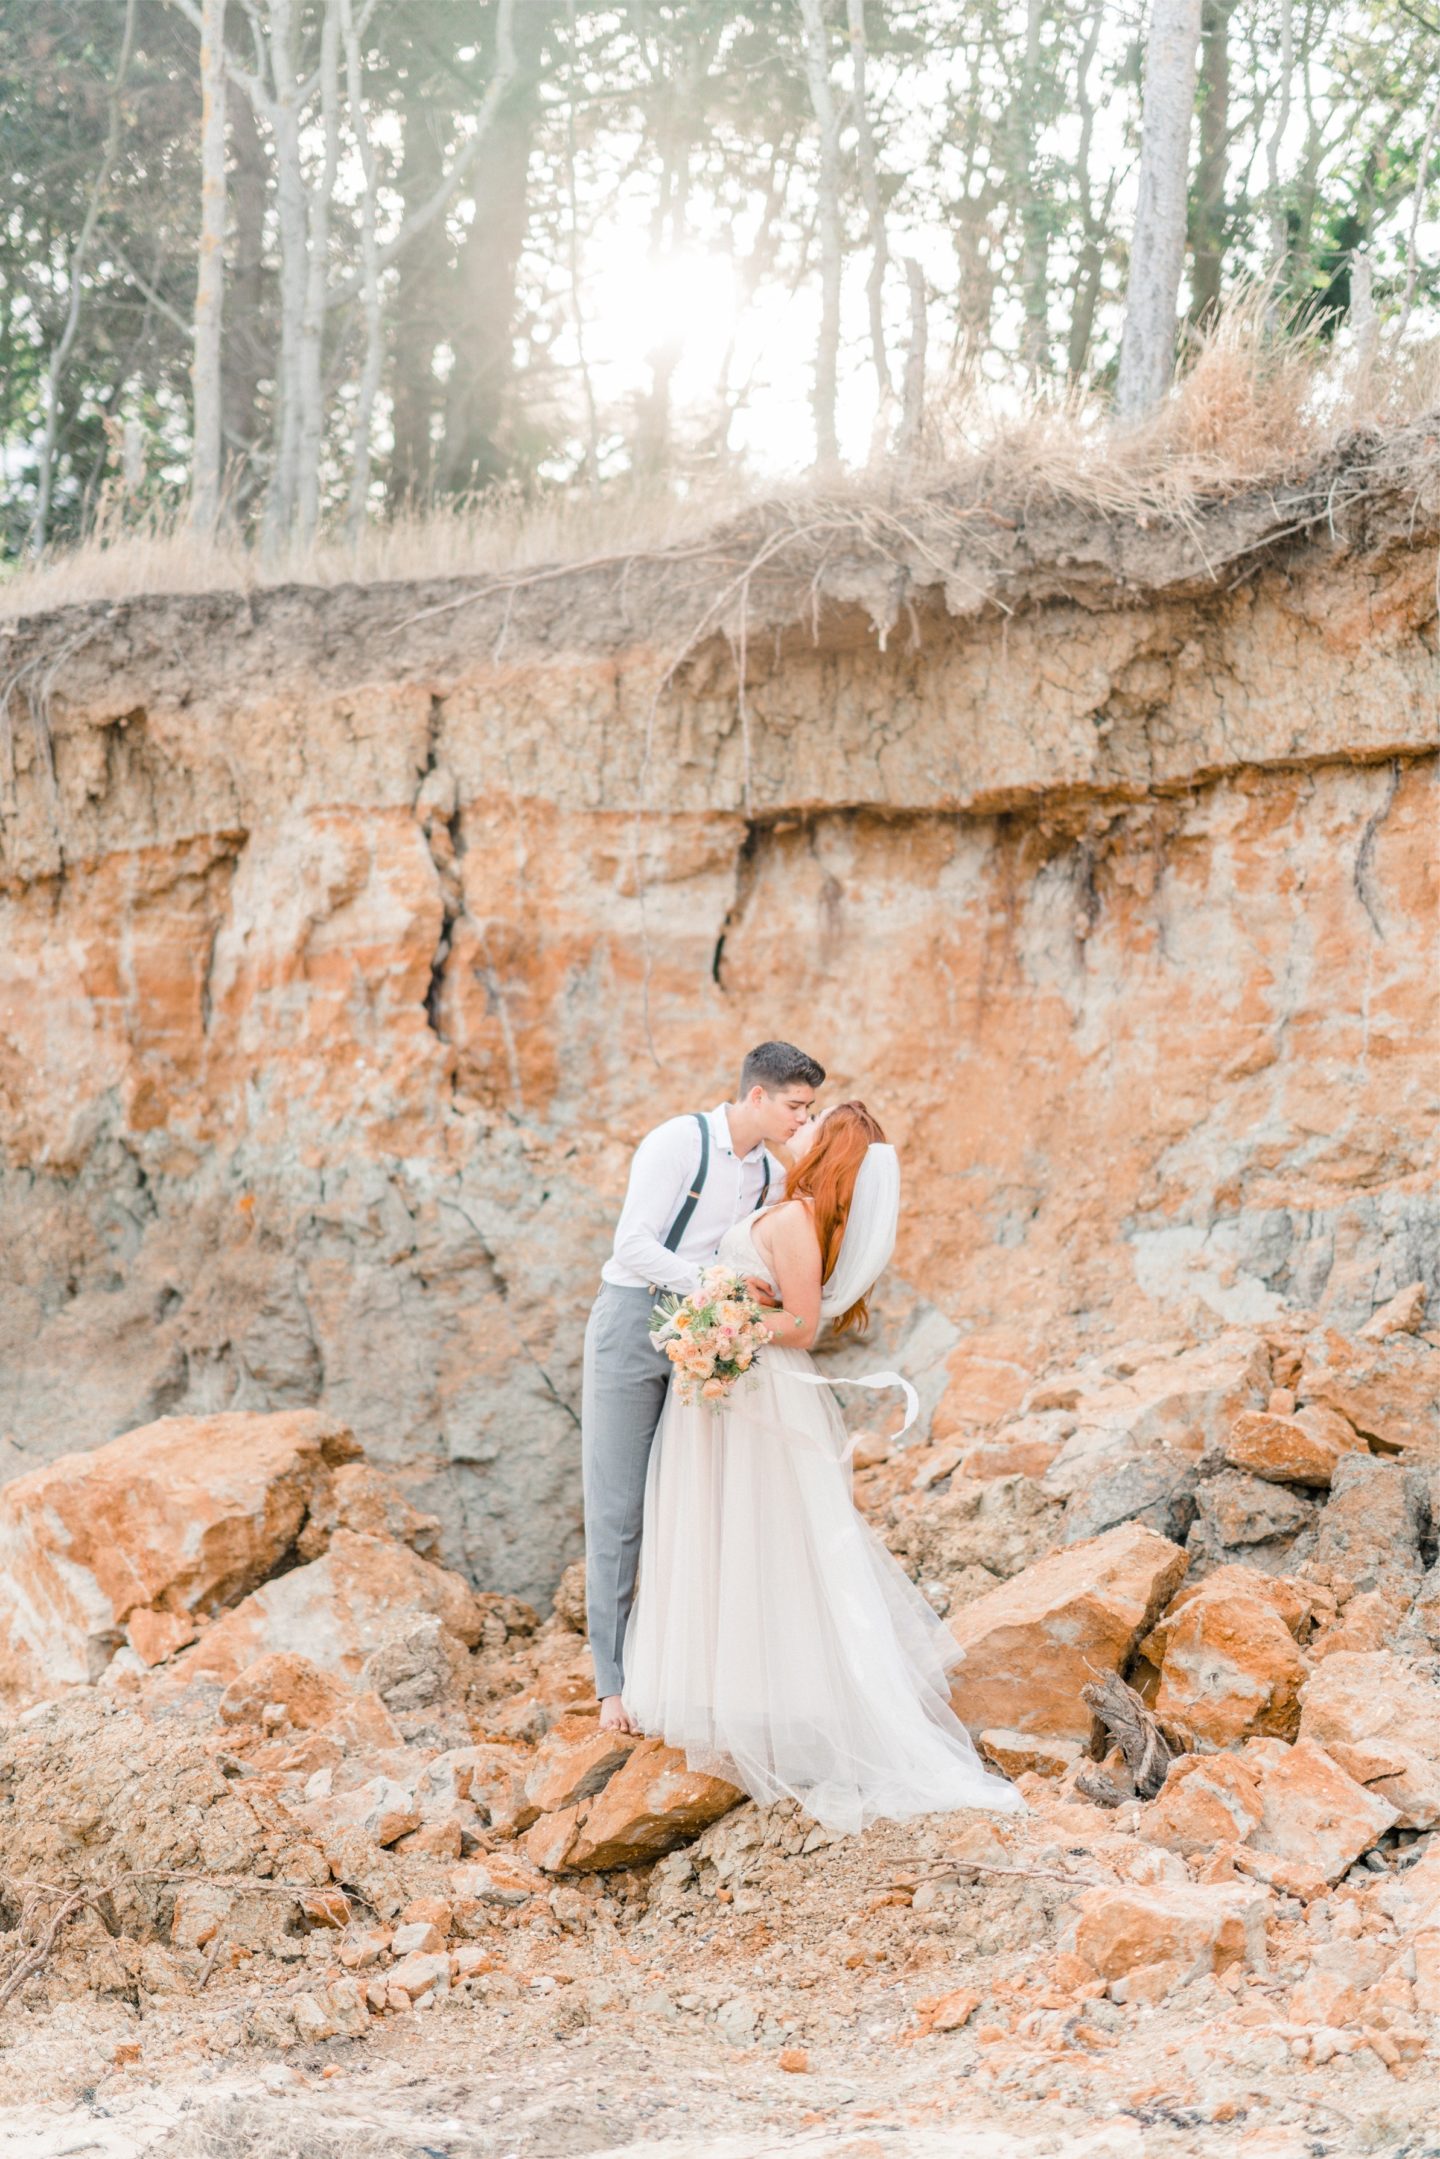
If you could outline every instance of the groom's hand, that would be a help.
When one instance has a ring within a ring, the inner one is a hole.
[[[774,1288],[767,1282],[755,1277],[746,1278],[745,1287],[750,1297],[763,1308],[776,1310],[780,1309],[780,1299]]]

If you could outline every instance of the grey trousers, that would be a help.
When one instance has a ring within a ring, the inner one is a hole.
[[[671,1365],[652,1345],[647,1325],[656,1299],[651,1291],[604,1284],[592,1309],[585,1334],[582,1392],[582,1454],[586,1552],[587,1611],[598,1698],[621,1693],[623,1684],[623,1644],[638,1572],[646,1477],[652,1442],[663,1412]]]

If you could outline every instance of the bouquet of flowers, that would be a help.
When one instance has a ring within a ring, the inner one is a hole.
[[[772,1338],[762,1307],[754,1301],[741,1277],[721,1266],[706,1270],[699,1289],[683,1299],[670,1292],[655,1306],[650,1323],[651,1338],[676,1367],[681,1400],[689,1407],[703,1402],[717,1410],[738,1381],[753,1368],[763,1346]]]

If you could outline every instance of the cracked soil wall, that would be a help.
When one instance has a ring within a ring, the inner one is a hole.
[[[884,649],[859,605],[830,603],[812,625],[748,624],[743,700],[732,643],[648,628],[643,578],[603,604],[586,581],[450,606],[455,594],[401,587],[132,602],[23,623],[9,634],[10,756],[0,738],[0,1475],[177,1410],[325,1404],[444,1521],[448,1553],[487,1587],[541,1595],[577,1547],[580,1329],[633,1140],[657,1117],[726,1093],[737,1053],[770,1033],[798,1038],[879,1110],[906,1157],[907,1213],[882,1329],[953,1423],[1007,1406],[1036,1367],[1079,1346],[1315,1306],[1344,1326],[1419,1276],[1439,1291],[1435,536],[1392,533],[1364,545],[1304,538],[1255,562],[1242,583],[1067,588],[1055,571],[1008,603],[952,618],[918,573]]]

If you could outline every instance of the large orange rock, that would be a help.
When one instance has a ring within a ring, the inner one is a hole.
[[[386,1644],[418,1614],[430,1614],[464,1645],[474,1646],[484,1625],[483,1606],[462,1577],[424,1560],[406,1546],[339,1529],[322,1558],[274,1578],[210,1627],[177,1667],[188,1678],[202,1673],[229,1682],[261,1656],[282,1652],[303,1654],[322,1670],[357,1679],[369,1654]]]
[[[1170,1884],[1152,1888],[1120,1883],[1087,1889],[1076,1902],[1075,1951],[1097,1976],[1111,1981],[1160,1962],[1178,1962],[1184,1977],[1225,1970],[1237,1964],[1259,1970],[1265,1967],[1265,1917],[1270,1899],[1263,1890],[1243,1886]]]
[[[307,1410],[264,1415],[235,1413],[161,1419],[87,1453],[66,1455],[0,1490],[0,1698],[17,1707],[70,1685],[94,1681],[127,1639],[144,1662],[157,1662],[195,1637],[196,1622],[257,1587],[294,1544],[311,1510],[326,1498],[333,1469],[359,1452],[348,1426],[323,1412]]]
[[[689,1768],[682,1752],[652,1738],[639,1744],[596,1796],[541,1819],[528,1834],[527,1851],[534,1862],[549,1871],[574,1870],[597,1871],[644,1863],[689,1840],[738,1804],[744,1795],[729,1783]]]
[[[1429,1677],[1395,1653],[1381,1649],[1366,1653],[1337,1651],[1321,1663],[1302,1689],[1301,1737],[1325,1747],[1353,1777],[1398,1810],[1397,1826],[1428,1830],[1440,1824],[1440,1691]]]
[[[1219,1845],[1243,1842],[1261,1822],[1263,1810],[1255,1776],[1237,1756],[1224,1753],[1209,1755],[1184,1754],[1173,1763],[1155,1800],[1142,1811],[1138,1832],[1143,1840],[1190,1857]]]
[[[1289,1866],[1307,1869],[1334,1883],[1400,1819],[1397,1808],[1348,1774],[1326,1750],[1306,1737],[1284,1751],[1262,1741],[1263,1751],[1246,1758],[1256,1760],[1262,1811],[1260,1823],[1246,1839],[1251,1849]]]
[[[1128,1523],[1040,1560],[1009,1581],[967,1603],[948,1622],[961,1654],[952,1676],[954,1709],[975,1736],[989,1727],[1089,1740],[1093,1720],[1080,1690],[1102,1672],[1122,1670],[1183,1577],[1187,1559],[1181,1549],[1140,1524]]]
[[[1402,1331],[1388,1332],[1378,1339],[1354,1338],[1326,1328],[1308,1340],[1296,1390],[1301,1404],[1315,1404],[1338,1412],[1365,1437],[1425,1458],[1440,1458],[1440,1349],[1423,1337]]]
[[[541,1814],[568,1807],[599,1792],[641,1742],[637,1735],[599,1728],[594,1718],[571,1717],[561,1719],[541,1743],[525,1783],[525,1796]]]
[[[1300,1725],[1299,1691],[1310,1669],[1294,1638],[1309,1607],[1286,1581],[1228,1564],[1180,1593],[1142,1646],[1145,1657],[1160,1667],[1160,1682],[1153,1708],[1164,1724],[1186,1731],[1196,1741],[1222,1748],[1256,1732],[1292,1738]]]
[[[1225,1443],[1225,1458],[1232,1466],[1268,1480],[1328,1488],[1337,1462],[1346,1453],[1369,1451],[1366,1443],[1347,1419],[1334,1410],[1314,1404],[1291,1415],[1279,1415],[1264,1411],[1247,1411],[1235,1420]]]

